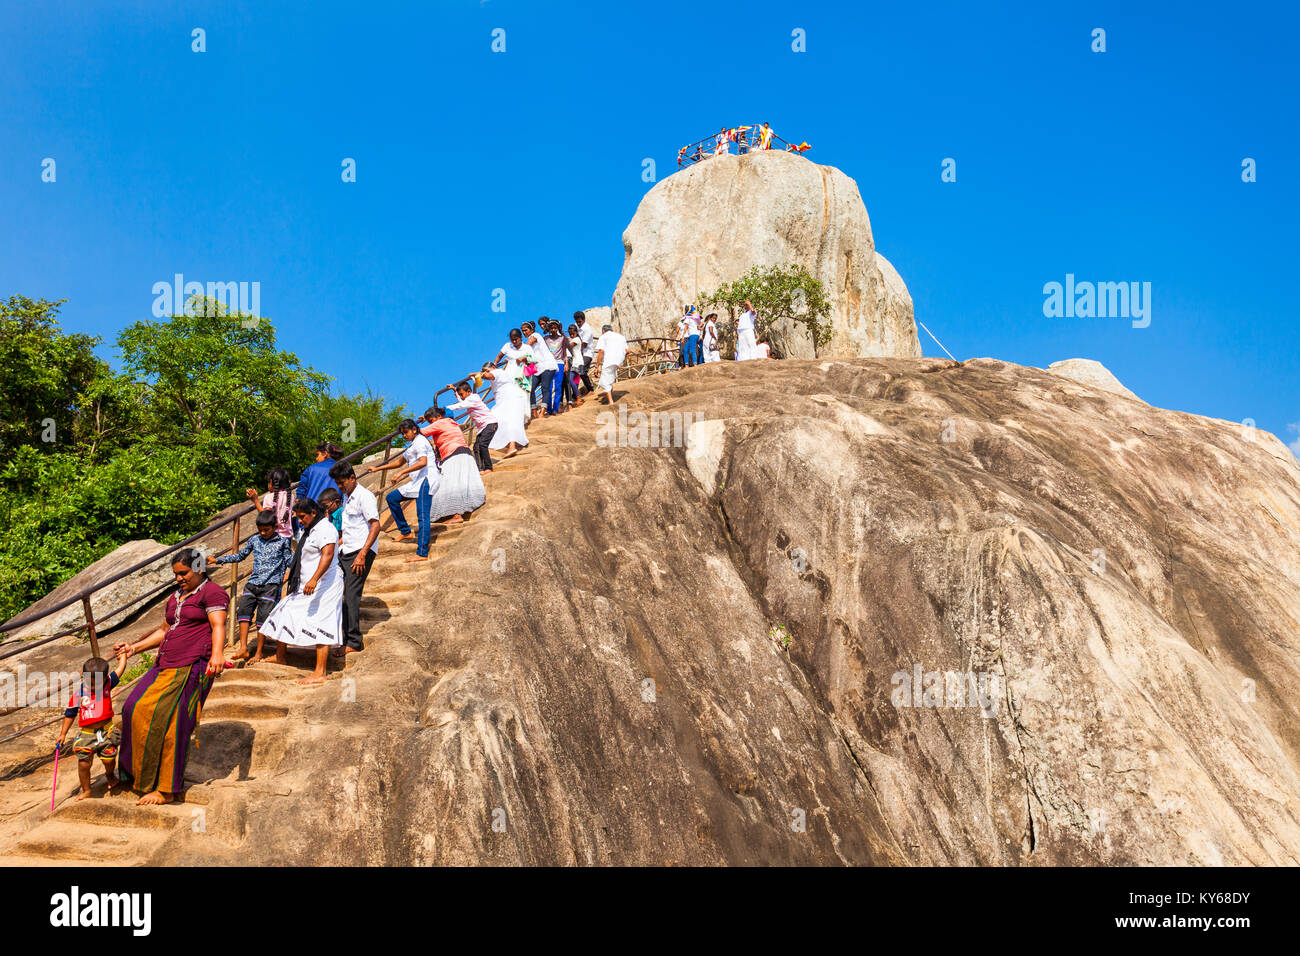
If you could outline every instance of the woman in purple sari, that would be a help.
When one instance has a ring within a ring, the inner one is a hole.
[[[164,625],[131,644],[118,643],[114,650],[125,649],[130,657],[152,647],[160,647],[154,667],[138,682],[123,707],[119,773],[142,795],[137,805],[165,804],[184,789],[184,775],[192,736],[197,730],[202,707],[214,680],[225,668],[224,648],[228,599],[225,591],[205,576],[205,558],[195,550],[186,548],[174,555],[172,568],[179,589],[167,600]]]

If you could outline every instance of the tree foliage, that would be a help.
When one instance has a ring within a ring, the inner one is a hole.
[[[71,431],[78,396],[93,380],[107,372],[107,366],[93,351],[99,340],[90,336],[64,333],[56,318],[62,301],[34,300],[17,294],[0,302],[0,453],[9,454],[22,444],[48,444]]]
[[[327,438],[352,451],[392,431],[406,412],[373,395],[331,395],[328,377],[302,364],[293,353],[277,350],[274,325],[266,318],[227,314],[207,303],[166,319],[134,322],[118,335],[122,372],[116,372],[94,354],[97,338],[63,333],[57,321],[59,303],[16,296],[0,303],[0,451],[0,482],[0,622],[10,617],[90,563],[129,540],[147,538],[171,542],[200,530],[217,510],[242,498],[245,487],[264,488],[266,471],[280,465],[295,475],[312,460],[315,446]],[[53,440],[42,442],[42,422],[53,419]]]
[[[789,354],[791,342],[787,341],[781,325],[783,320],[804,328],[813,342],[814,354],[830,342],[832,331],[829,321],[830,301],[821,282],[800,264],[780,264],[768,267],[754,266],[742,277],[701,296],[702,305],[711,308],[726,308],[730,316],[730,325],[720,329],[721,346],[725,352],[735,348],[735,318],[743,309],[743,303],[747,300],[753,304],[757,315],[756,337],[768,337],[776,354]]]

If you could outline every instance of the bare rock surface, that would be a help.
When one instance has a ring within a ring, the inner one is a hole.
[[[340,864],[1294,864],[1300,861],[1300,744],[1294,703],[1300,693],[1300,465],[1272,435],[1245,440],[1239,425],[1150,407],[1049,372],[987,359],[724,362],[617,386],[627,417],[593,405],[533,425],[531,449],[490,475],[488,504],[461,528],[438,527],[430,564],[405,565],[406,546],[385,541],[365,598],[366,650],[321,688],[298,688],[291,669],[262,666],[221,677],[205,712],[191,801],[206,806],[207,832],[195,832],[185,807],[175,831],[122,850],[122,861],[155,863]],[[50,782],[35,775],[0,787],[0,861],[22,863],[66,850],[88,825],[118,833],[121,799],[90,801],[42,820]],[[692,447],[657,447],[641,413],[669,414],[669,437],[687,430]]]
[[[832,340],[819,351],[823,357],[920,356],[911,298],[898,272],[875,251],[870,221],[856,183],[841,171],[783,151],[757,151],[746,154],[714,157],[663,179],[646,194],[623,235],[625,262],[613,299],[614,324],[628,337],[672,336],[684,304],[695,300],[697,275],[701,294],[740,277],[754,265],[801,264],[821,280],[831,301]],[[782,321],[775,330],[788,356],[813,357],[812,341],[801,327]]]
[[[1084,384],[1140,401],[1139,397],[1120,382],[1104,365],[1094,360],[1076,358],[1052,363],[1048,368],[1050,372],[1067,377]]]
[[[155,541],[147,539],[125,543],[87,567],[21,613],[21,617],[37,613],[56,605],[87,588],[105,581],[139,562],[162,552],[166,547]],[[173,578],[170,567],[163,562],[156,562],[96,592],[91,599],[92,609],[98,623],[108,627],[119,622],[137,609],[135,602],[160,588]],[[83,605],[79,602],[16,630],[6,637],[12,640],[31,640],[51,636],[84,623]]]

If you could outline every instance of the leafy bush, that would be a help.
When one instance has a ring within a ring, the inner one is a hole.
[[[805,328],[812,340],[815,356],[820,348],[830,343],[832,332],[829,321],[830,303],[822,283],[803,266],[781,264],[769,267],[754,266],[745,275],[731,283],[725,283],[713,292],[701,294],[701,303],[707,307],[726,307],[732,323],[719,326],[720,348],[725,355],[734,349],[736,340],[735,319],[747,299],[752,303],[758,316],[756,338],[768,337],[776,354],[789,354],[790,344],[780,332],[776,323],[787,320]]]
[[[301,364],[293,354],[276,350],[273,324],[263,317],[251,323],[213,309],[129,325],[118,338],[125,372],[120,375],[92,354],[97,338],[63,334],[56,320],[59,303],[16,296],[0,302],[0,471],[5,494],[0,495],[0,621],[8,619],[88,565],[127,541],[149,537],[170,544],[201,529],[216,511],[243,498],[245,487],[263,488],[268,469],[282,465],[295,475],[314,459],[313,450],[321,440],[335,440],[351,451],[389,433],[406,414],[404,407],[387,407],[381,396],[330,395],[327,377]],[[53,441],[44,441],[42,421],[53,419]]]

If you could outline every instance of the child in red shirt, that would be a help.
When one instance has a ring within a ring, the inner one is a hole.
[[[77,755],[80,786],[77,801],[83,800],[91,794],[91,768],[96,754],[103,760],[107,782],[110,789],[118,784],[116,761],[120,740],[120,729],[112,726],[114,715],[111,692],[118,684],[127,667],[128,656],[124,645],[119,652],[117,671],[110,671],[110,663],[101,657],[90,658],[83,666],[81,687],[69,701],[58,740],[58,749],[62,752],[67,734],[75,718],[80,726],[73,742],[73,752]]]

